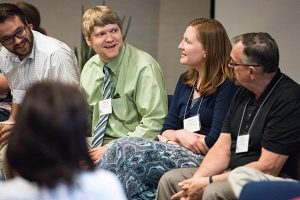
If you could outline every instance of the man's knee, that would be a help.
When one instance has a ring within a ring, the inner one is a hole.
[[[185,180],[185,178],[181,176],[177,169],[176,169],[165,173],[161,178],[159,182],[159,186],[158,187],[165,190],[166,188],[170,188],[172,191],[172,193],[177,191],[179,187],[178,188],[178,183],[184,180]]]
[[[12,177],[12,175],[10,171],[9,172],[9,168],[6,157],[6,153],[7,145],[2,145],[0,148],[0,170],[4,176],[5,179],[8,179]]]
[[[175,169],[168,172],[164,174],[161,178],[159,182],[157,195],[157,199],[160,200],[170,199],[171,196],[180,191],[181,191],[181,189],[178,185],[178,183],[182,181],[192,177],[196,170],[196,168],[183,168],[179,169]]]
[[[218,182],[215,182],[211,184],[210,184],[204,189],[203,193],[202,200],[233,200],[237,199],[233,191],[229,182],[227,181],[222,181]]]

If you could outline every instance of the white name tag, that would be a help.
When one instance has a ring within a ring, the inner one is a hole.
[[[236,152],[237,153],[241,153],[246,152],[248,151],[249,139],[249,134],[245,135],[242,135],[237,137]]]
[[[102,115],[111,114],[112,112],[112,105],[111,98],[107,99],[104,100],[100,101],[99,102],[99,106],[100,116]]]
[[[26,93],[26,92],[25,90],[13,89],[12,90],[13,102],[17,104],[21,104],[21,101],[22,103],[24,97]]]
[[[199,119],[199,115],[194,116],[186,119],[184,119],[183,123],[184,121],[184,129],[191,132],[195,132],[200,130],[201,128],[200,120]]]

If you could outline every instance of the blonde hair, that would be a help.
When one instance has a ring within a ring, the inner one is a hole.
[[[84,14],[82,20],[82,31],[85,37],[90,37],[90,36],[93,31],[94,26],[104,26],[110,24],[117,24],[120,28],[122,31],[122,22],[117,13],[107,6],[97,6],[87,10]]]
[[[208,96],[212,94],[216,91],[218,86],[223,83],[227,79],[233,80],[233,70],[227,67],[229,60],[230,62],[231,43],[225,30],[221,23],[214,19],[200,18],[201,19],[196,19],[190,22],[189,25],[195,28],[198,39],[203,46],[206,53],[204,64],[202,77],[200,85],[200,94],[203,96]],[[183,81],[186,85],[190,86],[194,86],[199,76],[198,71],[191,67],[183,76]]]

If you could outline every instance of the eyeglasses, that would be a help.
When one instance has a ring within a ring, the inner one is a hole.
[[[229,67],[233,68],[237,66],[249,66],[258,67],[261,65],[255,64],[238,64],[240,63],[229,62],[228,65]]]
[[[26,28],[25,26],[23,27],[18,29],[15,33],[16,34],[14,34],[10,36],[5,36],[5,37],[0,39],[0,41],[3,45],[7,45],[11,44],[15,42],[15,37],[20,38],[24,37],[26,35],[27,31],[26,32]]]

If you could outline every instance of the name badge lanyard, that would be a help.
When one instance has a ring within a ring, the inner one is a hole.
[[[203,98],[204,97],[201,97],[199,105],[197,110],[197,114],[194,116],[186,119],[186,114],[191,97],[194,91],[194,88],[192,89],[187,102],[186,105],[184,113],[184,129],[185,129],[191,132],[195,132],[200,130],[201,128],[200,115],[199,111],[202,104]]]
[[[265,103],[267,99],[268,99],[272,92],[281,80],[283,78],[283,74],[271,89],[265,98],[262,103],[259,107],[254,117],[246,134],[241,136],[240,135],[241,128],[245,113],[245,112],[250,100],[250,97],[249,97],[245,106],[243,110],[243,112],[239,127],[237,140],[236,153],[246,152],[248,151],[249,139],[250,132],[257,117],[262,107]]]

